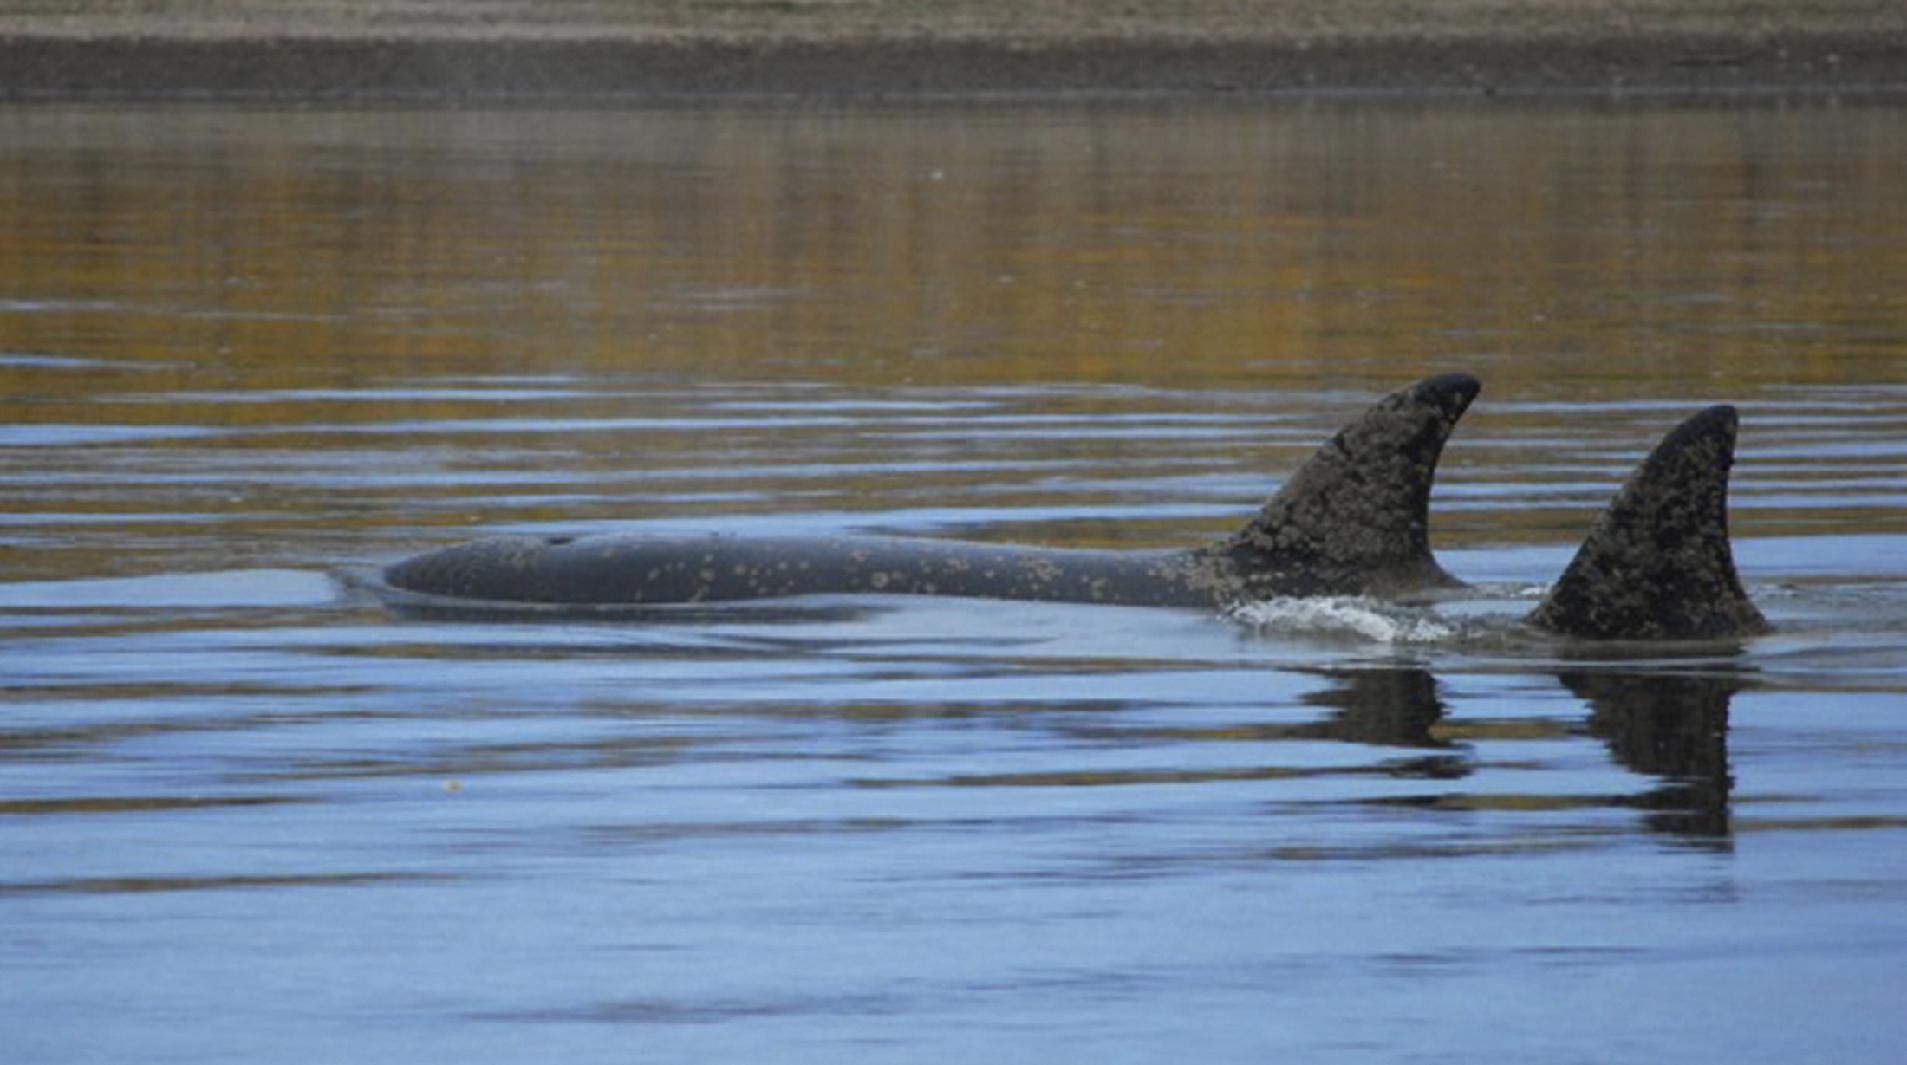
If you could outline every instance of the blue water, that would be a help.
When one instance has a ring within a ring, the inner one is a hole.
[[[1907,1032],[1907,496],[1907,113],[1885,107],[1344,107],[404,112],[28,109],[0,112],[0,158],[17,193],[0,231],[32,256],[7,267],[0,351],[0,1057],[7,1061],[1108,1061],[1893,1061]],[[1114,547],[1194,543],[1226,533],[1331,430],[1387,388],[1449,368],[1477,372],[1487,389],[1453,440],[1432,506],[1438,557],[1483,594],[1434,608],[1286,602],[1227,618],[1186,611],[906,598],[827,598],[655,611],[630,620],[398,615],[348,577],[409,552],[486,533],[625,529],[897,533]],[[1628,469],[1682,414],[1721,400],[1743,408],[1732,517],[1744,579],[1778,631],[1737,648],[1643,656],[1506,637]]]

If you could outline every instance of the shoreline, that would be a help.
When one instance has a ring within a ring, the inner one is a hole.
[[[1153,95],[1179,97],[1380,91],[1547,93],[1855,92],[1907,89],[1907,7],[1890,0],[1715,0],[1695,8],[1682,0],[1246,0],[939,0],[931,5],[885,0],[576,0],[557,5],[531,0],[144,0],[138,5],[42,0],[27,14],[0,13],[0,100],[246,99],[476,102],[759,97],[887,98]]]
[[[170,38],[0,37],[0,98],[13,100],[260,99],[481,102],[710,97],[1208,96],[1375,91],[1621,93],[1626,92],[1863,91],[1907,88],[1907,39],[1885,35],[1819,34],[1772,41],[1731,36],[1546,40],[1486,38],[1443,42],[1374,38],[1324,42],[1125,40],[1032,42],[992,39],[726,41],[720,40],[486,40],[402,37]]]

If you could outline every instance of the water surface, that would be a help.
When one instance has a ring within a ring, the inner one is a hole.
[[[8,1061],[813,1060],[1559,1060],[1893,1061],[1907,949],[1907,127],[1897,106],[1417,106],[1395,103],[1218,107],[813,108],[459,112],[20,108],[0,119],[0,962]],[[1488,597],[1427,612],[1348,602],[1282,604],[1230,619],[1179,611],[922,599],[819,599],[665,611],[634,621],[400,618],[337,575],[481,533],[631,530],[866,531],[1119,548],[1194,543],[1228,532],[1333,429],[1384,390],[1449,369],[1477,373],[1487,389],[1452,441],[1432,510],[1439,556]],[[1780,632],[1740,648],[1646,657],[1466,637],[1533,601],[1625,472],[1680,416],[1723,400],[1744,412],[1732,516],[1745,580]]]

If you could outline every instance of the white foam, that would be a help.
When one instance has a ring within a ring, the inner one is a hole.
[[[1448,641],[1458,633],[1455,626],[1422,607],[1409,607],[1362,597],[1273,598],[1239,605],[1227,612],[1230,618],[1262,632],[1286,635],[1345,637],[1385,644],[1415,644]]]

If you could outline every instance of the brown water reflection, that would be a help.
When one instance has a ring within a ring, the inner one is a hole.
[[[9,349],[144,362],[157,389],[211,358],[255,387],[296,387],[396,373],[645,373],[746,379],[787,373],[845,382],[1160,381],[1271,384],[1287,379],[1393,383],[1433,364],[1487,370],[1495,389],[1617,397],[1722,374],[1732,384],[1843,380],[1901,339],[1907,255],[1889,235],[1907,226],[1907,120],[1897,108],[1567,111],[1306,107],[1023,111],[812,108],[619,112],[120,113],[35,109],[0,112],[0,228],[10,248],[0,268]],[[282,406],[233,404],[216,424],[287,424]]]

